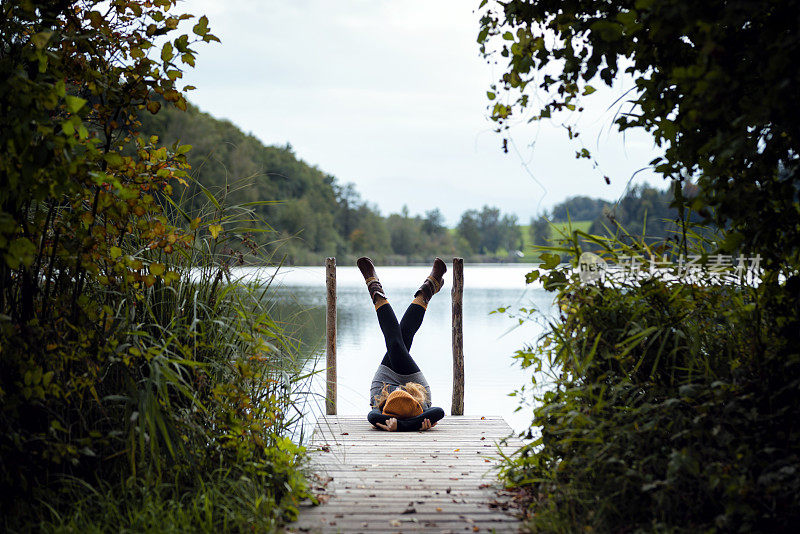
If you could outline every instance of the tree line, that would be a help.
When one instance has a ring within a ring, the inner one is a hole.
[[[187,156],[192,169],[192,179],[186,188],[175,187],[174,194],[189,211],[197,213],[208,208],[211,195],[225,205],[250,205],[255,229],[268,230],[254,234],[253,240],[290,264],[316,264],[323,256],[335,256],[345,261],[361,255],[370,255],[385,263],[424,262],[437,255],[460,256],[472,261],[514,261],[531,259],[531,249],[525,249],[523,231],[532,245],[549,245],[561,235],[558,229],[571,221],[590,233],[607,235],[624,231],[636,236],[645,234],[653,239],[663,238],[673,233],[678,212],[672,205],[673,191],[646,185],[634,186],[616,202],[585,196],[570,197],[539,216],[532,217],[526,230],[515,214],[503,213],[499,207],[489,206],[464,211],[454,229],[447,228],[442,212],[437,208],[413,215],[405,205],[400,212],[384,216],[375,205],[362,198],[354,184],[342,182],[334,176],[300,159],[291,145],[266,146],[253,135],[244,133],[230,121],[217,119],[189,103],[185,112],[166,105],[156,114],[142,113],[137,133],[146,139],[155,134],[164,145],[179,142],[193,145]],[[696,187],[689,184],[684,187],[687,198],[696,195]]]
[[[175,189],[173,195],[190,214],[207,208],[212,196],[224,205],[249,205],[252,212],[254,227],[269,230],[253,235],[254,240],[288,263],[313,264],[326,255],[345,259],[366,254],[388,263],[426,261],[436,255],[458,255],[473,261],[504,261],[517,258],[523,245],[522,233],[517,217],[490,206],[464,211],[455,229],[447,228],[442,212],[437,207],[422,214],[411,214],[406,206],[399,212],[383,216],[376,206],[362,198],[352,183],[343,183],[332,175],[299,159],[290,143],[283,146],[265,146],[254,136],[243,132],[229,121],[217,119],[189,104],[185,112],[165,106],[156,114],[142,113],[137,133],[146,139],[155,134],[164,145],[179,142],[193,146],[186,156],[193,170],[188,187]]]
[[[616,202],[585,196],[575,196],[568,198],[542,214],[531,218],[528,230],[530,242],[535,245],[547,245],[560,236],[560,228],[568,227],[570,223],[592,235],[605,236],[623,236],[630,233],[631,239],[644,239],[651,242],[665,239],[674,235],[678,229],[677,221],[682,219],[679,209],[674,202],[674,190],[669,187],[662,189],[647,184],[640,184],[632,187]],[[690,182],[682,187],[682,195],[687,198],[695,198],[698,193],[698,187]],[[686,221],[699,224],[703,217],[699,214],[690,210],[683,215]],[[712,221],[708,221],[709,230],[715,226]]]

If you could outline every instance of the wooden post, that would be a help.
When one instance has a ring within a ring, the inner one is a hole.
[[[452,338],[453,360],[453,379],[451,415],[463,415],[464,409],[464,364],[462,318],[463,296],[463,258],[453,258],[452,311]]]
[[[327,362],[326,385],[326,415],[336,415],[337,411],[337,385],[336,362],[336,261],[334,257],[326,258],[327,311],[326,317],[327,351],[326,350]]]

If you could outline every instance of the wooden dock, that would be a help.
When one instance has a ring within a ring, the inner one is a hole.
[[[510,454],[523,445],[501,417],[449,416],[428,432],[388,432],[372,428],[365,417],[328,415],[319,420],[309,445],[314,469],[326,484],[319,506],[302,507],[298,521],[288,526],[289,532],[437,532],[516,532],[520,523],[509,508],[508,497],[500,495],[495,473],[492,469],[501,453]]]

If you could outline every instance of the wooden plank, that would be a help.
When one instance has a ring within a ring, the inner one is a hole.
[[[500,453],[511,454],[522,445],[501,417],[447,417],[428,432],[404,432],[390,433],[374,430],[362,416],[326,416],[319,420],[309,445],[313,467],[322,481],[328,482],[319,492],[325,504],[316,507],[303,506],[299,520],[288,527],[288,532],[458,532],[476,531],[516,532],[519,521],[511,514],[508,496],[499,493],[494,469]]]

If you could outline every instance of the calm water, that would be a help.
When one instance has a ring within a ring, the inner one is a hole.
[[[466,265],[464,269],[463,326],[465,362],[465,415],[502,415],[515,430],[521,431],[530,425],[530,409],[514,412],[520,402],[508,394],[530,382],[531,372],[521,370],[511,356],[526,343],[533,343],[542,332],[542,323],[553,313],[552,296],[537,285],[525,285],[525,274],[532,269],[531,265]],[[369,388],[372,376],[385,351],[383,339],[362,276],[355,267],[337,267],[337,314],[338,413],[366,415],[369,407]],[[323,267],[283,267],[274,278],[275,298],[274,315],[284,321],[314,357],[309,365],[321,369],[325,367],[324,344],[325,275]],[[444,289],[430,301],[422,326],[415,337],[411,353],[424,373],[431,387],[433,404],[450,411],[452,387],[451,304],[451,272],[447,271]],[[430,267],[377,267],[385,291],[399,319],[412,299],[414,292],[430,271]],[[323,408],[325,370],[314,378],[311,386],[317,400],[307,405],[307,423],[312,423]],[[489,313],[502,306],[511,309],[522,306],[539,310],[538,321],[519,324],[518,320],[499,313]],[[238,274],[263,278],[274,275],[274,271],[245,270]]]

